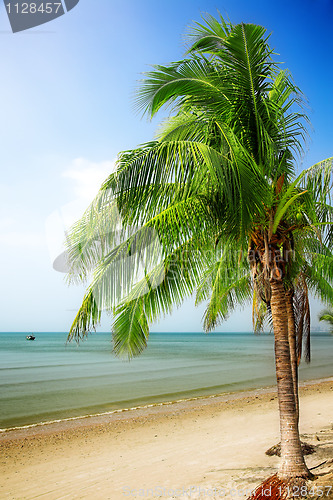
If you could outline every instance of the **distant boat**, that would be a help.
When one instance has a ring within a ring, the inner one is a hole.
[[[30,341],[35,340],[35,336],[31,334],[31,335],[26,336],[27,341],[28,340],[32,340]]]

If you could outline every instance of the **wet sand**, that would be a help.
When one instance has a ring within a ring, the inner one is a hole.
[[[279,423],[276,391],[272,388],[182,401],[98,416],[9,431],[0,434],[0,499],[40,499],[55,500],[66,499],[119,500],[123,498],[243,498],[263,479],[276,471],[280,458],[265,456],[265,451],[279,441]],[[303,383],[300,390],[301,432],[302,440],[316,446],[316,453],[307,457],[307,463],[318,476],[311,498],[316,498],[320,484],[324,489],[324,498],[329,498],[328,484],[333,482],[333,416],[333,379]]]

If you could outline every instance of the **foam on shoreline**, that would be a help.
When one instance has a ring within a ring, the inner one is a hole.
[[[147,409],[180,404],[184,404],[196,401],[200,401],[203,403],[208,402],[213,399],[218,399],[222,402],[232,401],[261,394],[271,394],[276,393],[276,386],[269,386],[267,387],[243,391],[222,393],[210,395],[199,396],[169,401],[159,402],[136,406],[127,408],[123,408],[102,412],[71,417],[60,419],[54,419],[49,421],[39,422],[31,424],[6,428],[0,428],[0,434],[10,433],[16,431],[23,431],[31,429],[36,429],[54,425],[55,424],[64,424],[72,422],[77,422],[85,420],[94,419],[111,416],[117,414],[122,414],[128,412],[134,412]],[[300,388],[333,381],[333,377],[325,378],[303,381],[299,383]]]

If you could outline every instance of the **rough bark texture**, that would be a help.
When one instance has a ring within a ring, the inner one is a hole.
[[[303,457],[299,435],[298,424],[298,420],[296,410],[293,378],[291,366],[289,342],[288,337],[288,325],[286,301],[284,286],[281,280],[277,279],[271,279],[271,289],[272,293],[271,302],[271,306],[273,325],[275,340],[275,350],[276,372],[280,418],[281,448],[281,463],[278,475],[281,478],[294,478],[299,477],[308,478],[312,476],[306,465]]]
[[[298,383],[298,372],[297,351],[297,347],[295,322],[295,318],[293,304],[293,290],[289,289],[285,294],[286,298],[286,303],[288,323],[288,336],[290,352],[290,358],[294,389],[295,404],[296,408],[297,419],[299,420],[299,406]]]

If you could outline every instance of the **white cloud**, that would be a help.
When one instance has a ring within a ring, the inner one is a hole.
[[[81,217],[98,192],[102,184],[115,169],[115,160],[99,162],[93,162],[83,158],[76,158],[62,174],[63,177],[71,181],[73,196],[73,200],[54,211],[46,220],[46,234],[50,256],[52,263],[64,250],[64,244],[66,232],[71,226],[76,221]]]
[[[64,171],[62,175],[64,177],[70,179],[74,182],[73,191],[76,198],[88,203],[90,203],[96,195],[103,182],[115,169],[115,160],[96,163],[83,158],[78,158],[73,161],[69,168]]]

